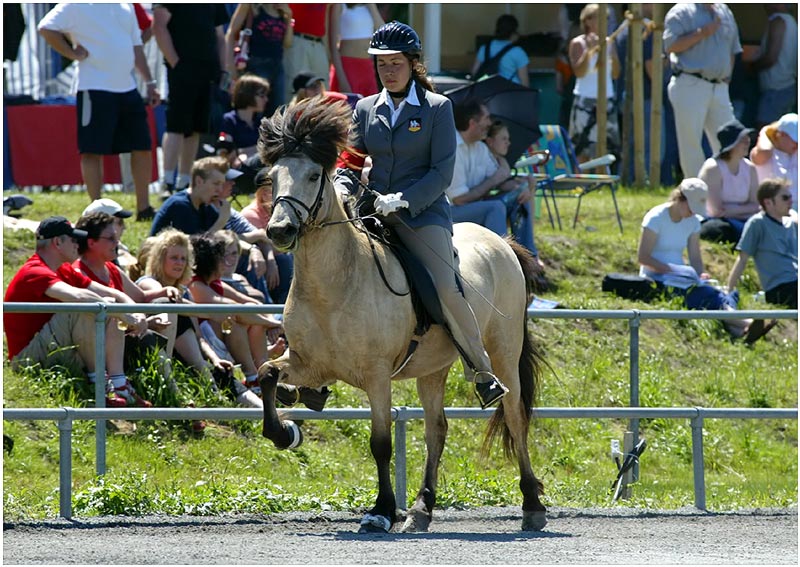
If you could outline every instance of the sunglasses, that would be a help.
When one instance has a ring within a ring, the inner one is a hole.
[[[777,196],[774,198],[779,198],[785,202],[791,201],[792,197],[790,194],[782,194]]]

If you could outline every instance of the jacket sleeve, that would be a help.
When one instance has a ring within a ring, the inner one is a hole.
[[[452,181],[455,162],[456,148],[456,131],[454,120],[452,104],[449,99],[444,99],[438,104],[432,107],[434,114],[433,130],[430,147],[430,167],[427,173],[419,180],[403,191],[403,198],[409,202],[409,212],[414,218],[441,197]]]
[[[333,179],[334,187],[341,192],[346,192],[355,195],[358,191],[358,187],[356,181],[342,170],[348,169],[355,173],[356,177],[360,178],[366,156],[366,152],[363,140],[363,121],[359,116],[359,109],[357,105],[353,112],[350,140],[350,143],[341,153],[337,161],[337,171]]]

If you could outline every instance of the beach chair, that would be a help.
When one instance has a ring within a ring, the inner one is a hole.
[[[607,187],[609,189],[614,206],[618,225],[621,233],[623,232],[620,214],[615,194],[620,177],[610,173],[610,166],[616,159],[611,153],[578,165],[572,144],[565,130],[559,125],[540,125],[541,137],[531,149],[547,150],[551,158],[534,170],[545,175],[542,185],[543,193],[551,200],[560,230],[562,227],[556,197],[569,197],[578,199],[573,222],[573,229],[576,225],[583,197]],[[586,173],[600,168],[605,173]]]

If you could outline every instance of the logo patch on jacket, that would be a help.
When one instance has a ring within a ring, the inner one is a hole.
[[[416,132],[420,130],[421,128],[421,122],[420,120],[415,118],[410,120],[408,130],[411,132]]]

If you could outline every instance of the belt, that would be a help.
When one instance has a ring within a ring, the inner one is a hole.
[[[308,40],[317,42],[322,43],[323,38],[321,37],[315,36],[308,34],[296,32],[295,31],[294,36],[298,36]]]
[[[716,84],[724,83],[726,81],[722,79],[710,79],[705,77],[698,73],[689,72],[687,71],[678,70],[673,74],[677,77],[683,74],[689,75],[711,83]]]

